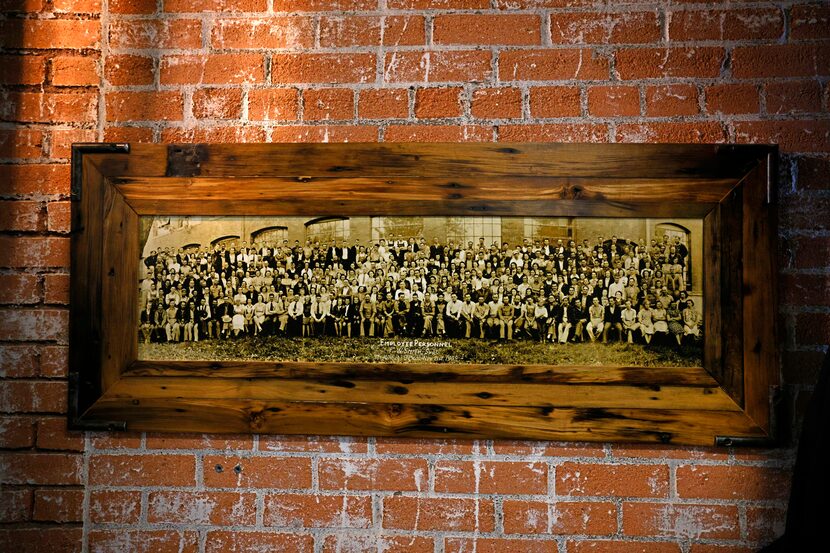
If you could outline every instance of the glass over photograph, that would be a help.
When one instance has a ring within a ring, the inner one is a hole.
[[[153,217],[141,218],[138,349],[140,360],[229,360],[388,363],[438,363],[651,366],[702,366],[703,336],[702,268],[703,222],[698,219],[485,217]]]

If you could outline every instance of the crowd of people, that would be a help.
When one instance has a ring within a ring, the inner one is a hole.
[[[194,250],[166,249],[151,252],[143,260],[147,272],[140,284],[140,339],[146,343],[237,339],[243,336],[306,337],[333,336],[344,338],[441,337],[536,341],[565,344],[584,341],[624,341],[650,344],[655,338],[679,346],[685,338],[696,340],[701,332],[700,315],[688,293],[689,251],[677,238],[625,241],[613,236],[608,240],[527,240],[519,244],[487,243],[484,238],[464,244],[429,242],[422,238],[378,240],[368,244],[318,241],[219,245]]]

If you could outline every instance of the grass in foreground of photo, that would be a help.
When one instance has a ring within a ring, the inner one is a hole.
[[[281,361],[379,363],[430,363],[584,365],[619,365],[648,367],[671,366],[702,366],[702,341],[687,339],[680,348],[662,336],[648,345],[638,343],[630,344],[613,341],[606,344],[595,342],[561,344],[541,343],[529,340],[502,341],[470,339],[434,338],[345,338],[330,337],[308,338],[288,338],[269,336],[193,342],[139,344],[139,360],[206,361]]]

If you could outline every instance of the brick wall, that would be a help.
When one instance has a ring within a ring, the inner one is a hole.
[[[782,2],[531,0],[0,0],[0,351],[0,549],[7,551],[238,551],[274,549],[293,551],[557,551],[561,553],[744,553],[781,534],[792,449],[775,452],[570,444],[360,439],[79,434],[64,431],[67,323],[69,144],[74,141],[410,141],[779,142],[783,151],[780,217],[783,368],[795,429],[830,334],[830,120],[828,116],[830,11],[827,3]]]

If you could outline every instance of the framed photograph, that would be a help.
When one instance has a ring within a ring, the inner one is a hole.
[[[779,377],[776,324],[774,187],[776,149],[770,146],[533,144],[360,144],[162,145],[80,144],[73,146],[72,258],[70,320],[70,421],[75,427],[163,431],[239,432],[653,442],[703,445],[770,444],[775,436],[775,400]]]

